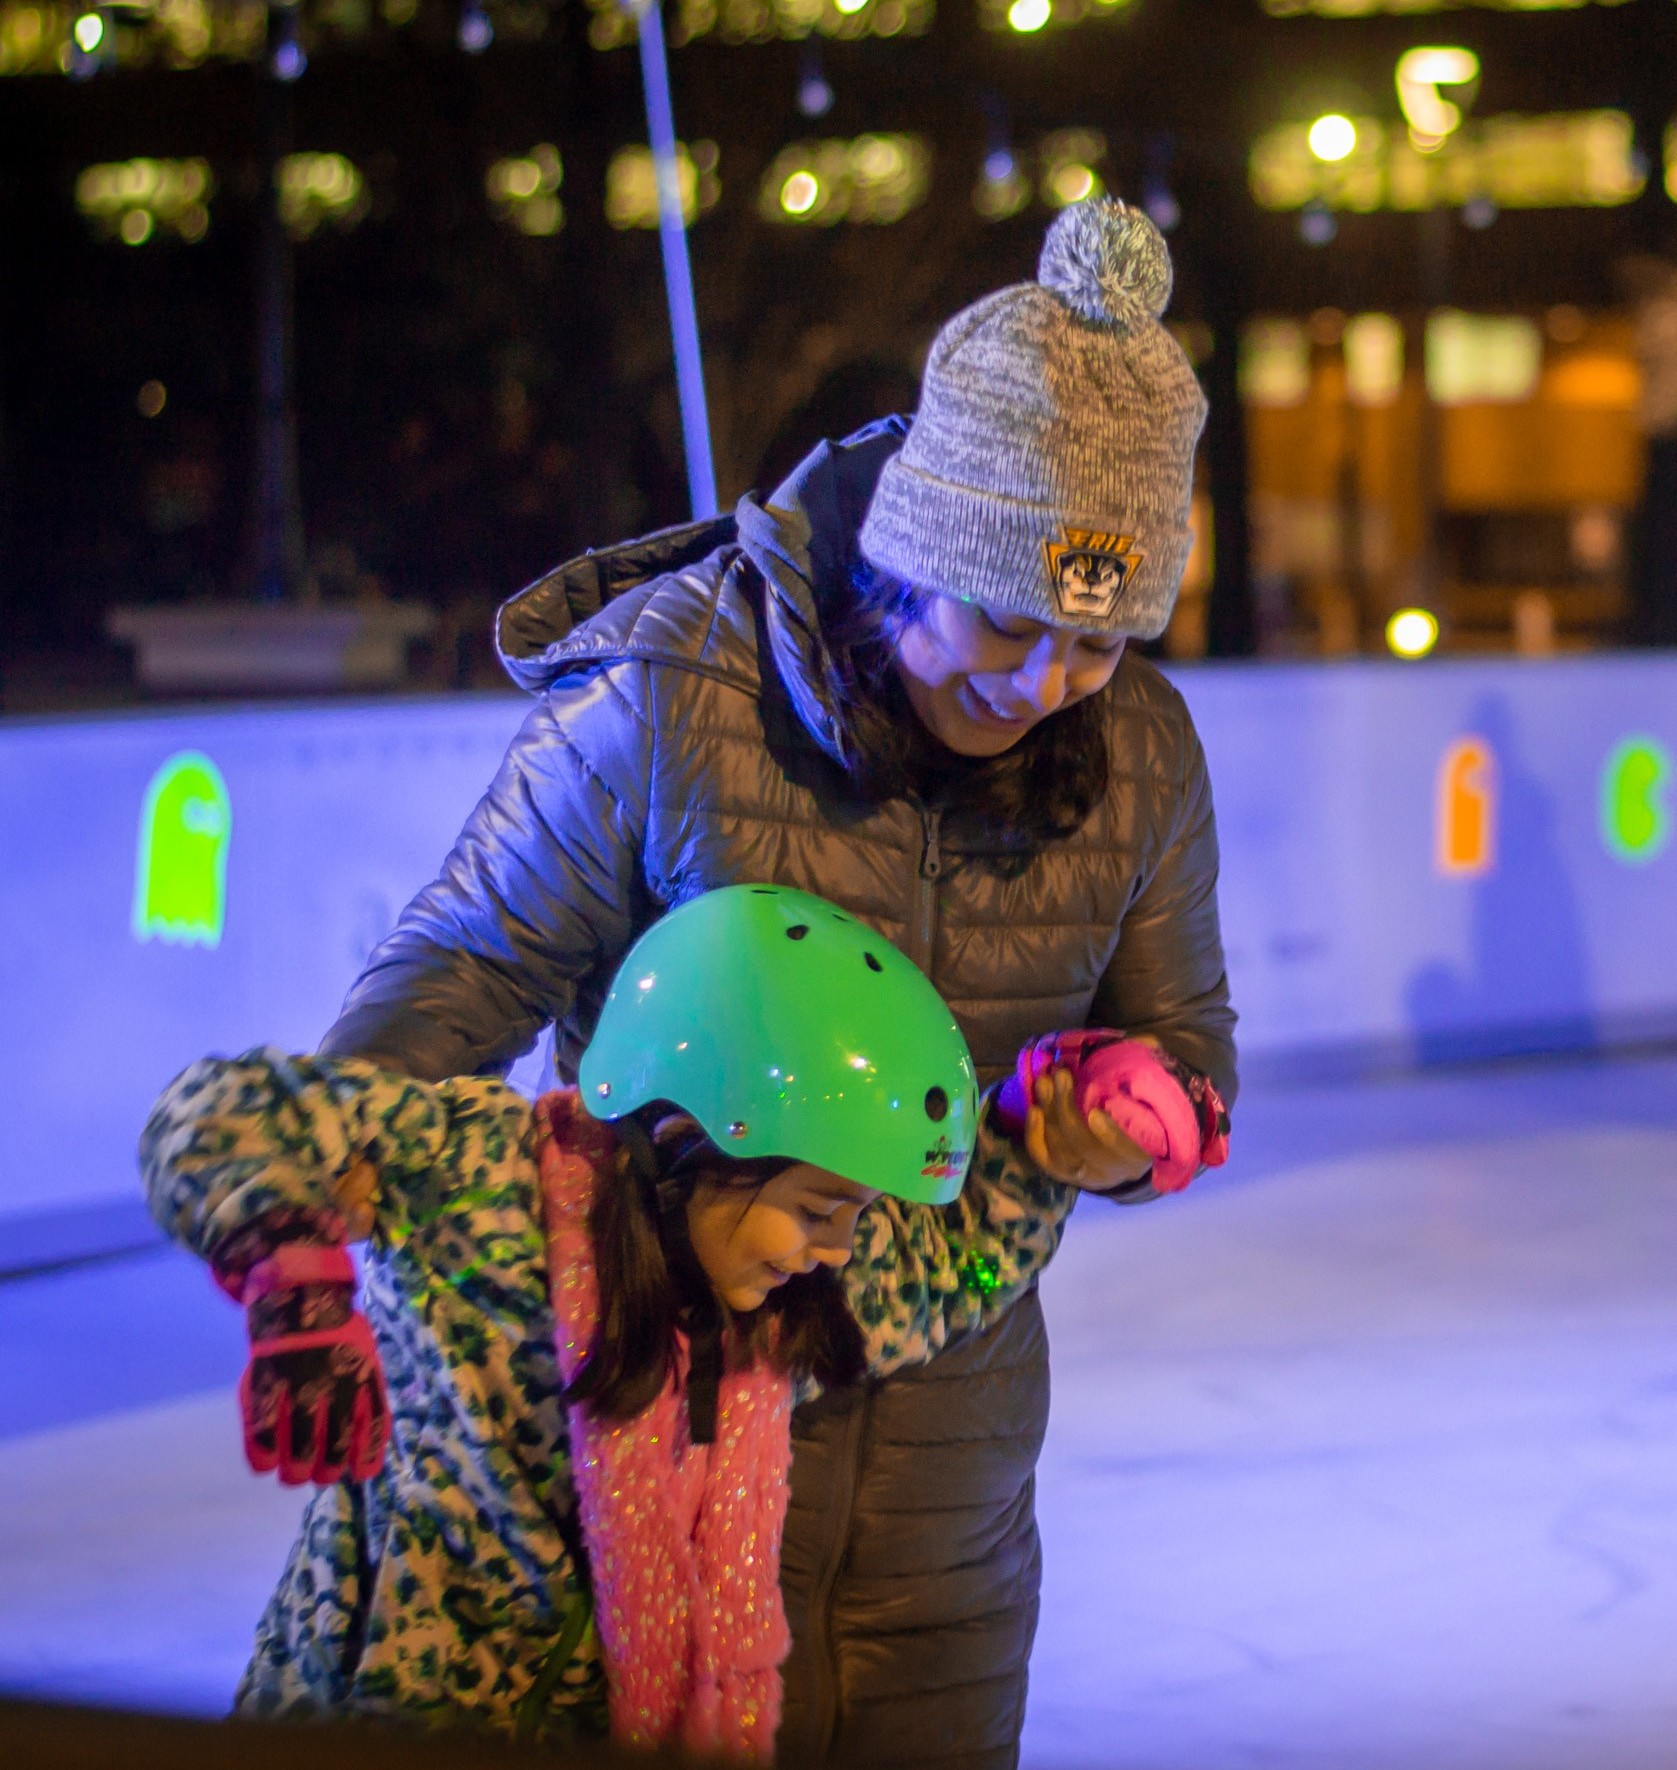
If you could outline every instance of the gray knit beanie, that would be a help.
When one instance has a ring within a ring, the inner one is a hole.
[[[1194,452],[1207,407],[1187,357],[1158,320],[1170,296],[1172,273],[1166,242],[1143,212],[1100,197],[1065,208],[1047,230],[1036,281],[1003,288],[966,309],[944,325],[932,347],[909,437],[883,470],[858,539],[871,564],[917,587],[1061,626],[1153,639],[1169,621],[1190,547],[1188,523]]]

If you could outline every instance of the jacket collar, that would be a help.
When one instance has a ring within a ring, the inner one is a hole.
[[[833,717],[823,692],[825,656],[819,610],[844,584],[854,541],[884,462],[901,447],[908,422],[891,416],[837,442],[822,442],[767,499],[742,496],[733,515],[673,527],[581,556],[554,569],[501,607],[495,632],[503,666],[521,687],[538,694],[576,664],[632,656],[692,667],[693,659],[654,651],[636,640],[634,627],[615,640],[592,620],[611,602],[668,574],[699,563],[720,548],[737,545],[759,572],[766,587],[765,624],[774,661],[800,720],[825,750],[837,755]]]
[[[883,465],[903,445],[907,421],[893,417],[875,422],[841,442],[821,442],[763,504],[744,496],[735,510],[739,542],[767,584],[766,626],[775,663],[799,719],[835,760],[840,754],[833,713],[824,691],[826,648],[821,633],[820,608],[843,590],[856,538]]]

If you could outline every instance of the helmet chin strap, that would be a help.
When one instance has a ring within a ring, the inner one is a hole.
[[[685,1200],[678,1183],[663,1173],[652,1140],[632,1113],[615,1122],[614,1129],[627,1151],[638,1179],[657,1206],[661,1243],[681,1300],[679,1320],[690,1341],[686,1401],[690,1441],[696,1445],[715,1442],[718,1395],[723,1362],[723,1313],[709,1279],[691,1244]]]

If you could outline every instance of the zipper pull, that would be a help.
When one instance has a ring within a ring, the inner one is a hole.
[[[941,814],[938,810],[923,810],[921,814],[924,836],[924,844],[920,870],[921,877],[927,880],[936,880],[941,877],[943,867],[939,843],[939,826]]]

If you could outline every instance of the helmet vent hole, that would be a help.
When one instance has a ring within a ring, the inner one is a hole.
[[[877,973],[882,972],[883,966],[877,957],[871,952],[864,952],[864,958],[866,963],[871,970]]]
[[[949,1099],[945,1090],[935,1085],[926,1092],[924,1103],[926,1115],[934,1122],[940,1122],[947,1116],[949,1109]]]
[[[754,887],[751,894],[764,895],[778,895],[778,888],[766,887]]]
[[[795,941],[804,939],[810,931],[808,925],[800,923],[791,926],[786,930],[787,938]]]

